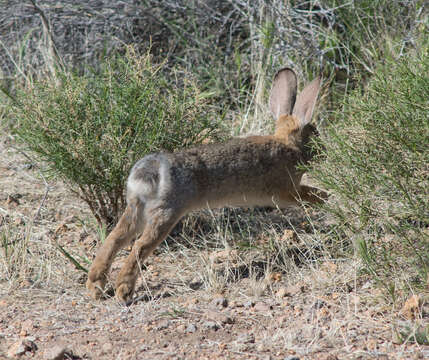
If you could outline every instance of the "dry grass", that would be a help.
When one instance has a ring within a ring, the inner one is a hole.
[[[87,296],[83,285],[86,275],[58,250],[57,242],[83,267],[93,256],[104,231],[98,227],[87,209],[58,182],[52,179],[45,181],[35,163],[15,150],[13,139],[1,137],[0,149],[0,358],[5,354],[10,344],[28,335],[33,336],[39,348],[35,357],[58,342],[65,342],[78,358],[117,359],[143,358],[158,359],[182,358],[191,359],[216,358],[252,359],[299,357],[303,359],[366,359],[379,358],[404,359],[429,357],[429,298],[426,290],[419,291],[417,306],[403,310],[411,291],[401,291],[388,298],[362,270],[362,263],[350,254],[350,238],[339,238],[327,215],[310,209],[268,210],[223,209],[215,212],[203,212],[189,215],[146,263],[138,286],[136,303],[127,308],[112,299],[94,303]],[[201,53],[209,56],[186,62],[196,77],[218,92],[220,107],[232,106],[227,118],[234,134],[265,132],[273,124],[266,114],[265,95],[272,74],[278,66],[292,66],[304,77],[312,77],[326,61],[335,71],[336,89],[343,93],[350,84],[344,76],[363,69],[365,76],[371,73],[373,64],[385,53],[402,54],[404,49],[413,46],[413,36],[420,31],[425,7],[413,8],[418,2],[412,1],[401,7],[404,13],[391,24],[383,24],[381,13],[374,29],[367,26],[365,16],[360,17],[362,32],[353,40],[362,51],[357,53],[337,34],[352,35],[340,27],[346,26],[333,1],[301,2],[303,7],[287,8],[286,2],[274,0],[266,7],[245,1],[227,3],[232,6],[226,34],[231,37],[249,30],[251,41],[244,46],[229,40],[228,47],[209,52],[213,37]],[[110,11],[113,3],[101,1],[92,7],[73,8],[69,1],[56,8],[50,0],[38,3],[49,17],[62,61],[68,64],[92,64],[106,45],[106,53],[121,46],[130,33],[146,36],[142,24],[162,38],[166,33],[180,45],[159,41],[154,47],[172,60],[188,59],[206,38],[206,29],[218,29],[224,18],[215,7],[224,3],[218,2],[206,12],[196,7],[194,15],[203,19],[214,14],[215,23],[195,22],[199,36],[179,41],[171,34],[176,26],[192,25],[171,22],[167,32],[165,20],[171,20],[172,11],[189,11],[184,7],[170,6],[173,1],[162,3],[147,23],[137,21],[148,18],[148,13],[130,2],[121,2],[129,12]],[[0,9],[0,33],[8,32],[0,46],[11,50],[2,54],[3,86],[13,88],[13,79],[26,75],[31,86],[32,76],[51,74],[49,44],[44,38],[41,20],[27,3],[16,2]],[[101,28],[110,28],[108,43],[94,37]],[[113,280],[127,251],[122,251],[111,271]],[[9,27],[10,13],[18,13],[17,27]],[[219,309],[218,297],[228,299],[228,305]],[[216,32],[218,43],[227,38],[224,33]],[[207,321],[214,322],[218,329],[207,328]],[[65,31],[81,24],[80,32]],[[327,110],[321,115],[322,122],[331,115]],[[24,320],[30,320],[29,330],[23,329]],[[358,2],[350,1],[345,14]],[[325,96],[326,103],[338,100]],[[0,118],[5,115],[2,100]],[[188,331],[189,325],[195,325],[195,331]],[[87,17],[81,17],[81,11],[87,11]],[[375,41],[366,41],[378,34]]]
[[[2,141],[2,148],[0,184],[2,216],[8,214],[0,229],[9,241],[18,240],[11,256],[5,257],[3,247],[0,258],[0,307],[7,305],[0,318],[0,331],[5,341],[0,344],[0,357],[22,332],[35,337],[38,347],[37,356],[55,343],[63,341],[80,357],[91,356],[102,359],[131,357],[165,359],[177,354],[188,359],[214,358],[260,359],[269,354],[276,359],[294,355],[305,359],[342,358],[385,356],[393,359],[410,358],[416,354],[426,357],[429,350],[422,340],[428,321],[428,299],[421,293],[422,303],[414,319],[407,319],[400,311],[406,299],[406,293],[392,304],[367,276],[360,273],[361,263],[355,259],[331,259],[324,250],[330,246],[318,230],[318,216],[296,208],[285,211],[260,209],[252,210],[234,209],[197,213],[188,216],[167,241],[149,258],[138,286],[138,301],[128,309],[111,298],[100,303],[88,300],[83,283],[86,276],[56,249],[54,239],[80,261],[95,254],[99,231],[94,221],[88,221],[89,212],[58,183],[49,180],[50,191],[37,220],[29,226],[44,197],[45,185],[36,168],[25,168],[28,160],[11,148],[9,141]],[[111,272],[114,277],[126,252],[121,252]],[[19,204],[7,203],[7,196],[20,194]],[[220,297],[227,299],[227,306],[219,308],[215,301]],[[105,342],[112,344],[112,352],[102,352]],[[23,330],[24,320],[31,320],[30,330]],[[189,325],[195,325],[195,332],[187,332]],[[218,330],[206,330],[206,326],[217,326]],[[17,218],[24,218],[24,223],[18,223]]]

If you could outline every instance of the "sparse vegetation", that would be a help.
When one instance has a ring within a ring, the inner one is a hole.
[[[39,359],[44,348],[65,340],[77,353],[68,358],[167,358],[174,355],[188,359],[210,357],[242,359],[298,357],[304,359],[382,357],[396,359],[429,357],[429,247],[428,218],[429,110],[429,21],[427,0],[219,0],[63,1],[46,0],[32,1],[0,0],[0,358],[4,357],[11,342],[33,334],[40,349],[31,355]],[[124,205],[123,182],[134,161],[148,152],[174,149],[196,143],[221,139],[225,134],[269,133],[274,123],[265,105],[273,73],[283,65],[295,69],[303,83],[323,72],[325,86],[321,93],[317,122],[320,132],[320,157],[312,166],[309,181],[329,191],[331,196],[322,209],[225,209],[195,213],[186,217],[141,268],[144,276],[137,285],[138,300],[129,312],[111,300],[99,304],[89,302],[84,289],[86,268]],[[45,183],[39,176],[48,172],[52,175]],[[226,306],[216,300],[220,296],[228,300]],[[23,328],[27,318],[34,327]]]
[[[419,48],[398,59],[390,59],[376,69],[364,91],[356,90],[346,98],[344,106],[336,112],[336,119],[326,127],[323,139],[323,158],[313,174],[334,195],[326,208],[335,219],[337,231],[342,233],[353,242],[365,262],[365,269],[390,291],[399,288],[425,287],[429,271],[429,152],[428,148],[429,138],[429,76],[429,45],[425,40],[419,43]]]

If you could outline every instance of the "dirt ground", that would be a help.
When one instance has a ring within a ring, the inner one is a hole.
[[[135,304],[123,306],[113,298],[96,302],[88,297],[85,287],[86,275],[75,267],[58,249],[59,244],[88,268],[84,259],[92,259],[96,251],[99,232],[85,204],[69,192],[62,183],[43,177],[28,155],[17,150],[12,139],[0,135],[0,337],[0,358],[41,359],[380,359],[429,359],[429,345],[418,338],[429,327],[429,308],[427,294],[417,294],[404,305],[404,300],[393,305],[373,282],[359,272],[359,260],[336,261],[319,259],[299,267],[290,267],[291,271],[276,271],[267,267],[258,275],[256,260],[252,270],[226,281],[226,274],[239,268],[240,251],[233,247],[196,249],[166,245],[149,259],[145,272],[137,287]],[[113,279],[127,251],[122,251],[111,272]],[[199,236],[206,236],[203,228]]]

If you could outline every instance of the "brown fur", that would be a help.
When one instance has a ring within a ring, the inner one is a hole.
[[[136,235],[142,234],[135,243],[118,276],[116,283],[116,295],[122,302],[132,298],[139,266],[164,239],[181,217],[190,211],[206,207],[241,206],[276,206],[283,207],[301,200],[312,202],[320,202],[328,196],[324,192],[299,184],[303,173],[296,168],[298,164],[307,162],[311,157],[307,144],[315,130],[310,121],[320,84],[320,79],[316,79],[303,90],[296,99],[296,76],[291,69],[283,69],[275,76],[270,102],[271,109],[277,116],[276,130],[274,135],[254,136],[233,139],[225,143],[199,146],[174,153],[159,153],[148,155],[135,164],[129,176],[127,186],[127,207],[117,225],[109,235],[97,254],[89,272],[87,287],[94,298],[100,297],[106,281],[106,277],[114,257],[118,250],[132,241]]]

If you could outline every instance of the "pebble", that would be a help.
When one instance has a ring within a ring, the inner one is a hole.
[[[220,328],[218,324],[216,322],[212,321],[207,321],[205,322],[204,322],[202,326],[203,326],[204,329],[211,330],[215,330],[215,331],[219,329]]]
[[[286,297],[288,295],[288,291],[287,288],[283,287],[282,287],[276,292],[276,296],[280,298]]]
[[[211,302],[211,306],[218,308],[224,308],[228,306],[228,300],[224,297],[217,297]]]
[[[272,306],[271,306],[267,304],[262,302],[259,302],[255,304],[254,308],[257,312],[258,311],[264,312],[272,310]]]
[[[144,352],[150,350],[150,346],[149,346],[145,344],[138,347],[138,349],[139,352]]]
[[[185,331],[187,333],[192,333],[196,332],[197,328],[195,324],[189,324]]]
[[[232,324],[235,322],[234,319],[229,313],[225,312],[220,312],[212,311],[208,310],[205,315],[206,315],[207,318],[212,321],[215,321],[222,324]]]
[[[30,170],[35,166],[31,163],[26,163],[21,166],[19,168],[20,172],[22,170]]]
[[[106,353],[111,353],[111,352],[113,349],[113,344],[111,342],[107,342],[102,345],[102,350]]]
[[[264,343],[259,343],[256,348],[258,352],[259,351],[262,352],[266,350],[266,345],[265,347]]]
[[[13,358],[22,355],[28,351],[34,352],[37,350],[37,346],[33,341],[26,339],[24,339],[16,342],[10,346],[8,350],[7,355],[9,358]]]
[[[21,342],[23,341],[18,341],[9,347],[7,354],[8,358],[12,358],[23,355],[27,350],[27,349],[23,343]]]
[[[255,302],[250,300],[248,301],[243,304],[245,308],[250,308],[254,306],[255,306]]]
[[[185,332],[186,330],[186,328],[184,324],[181,324],[177,326],[176,330],[179,332]]]
[[[199,279],[193,279],[189,284],[190,289],[194,290],[198,290],[199,289],[203,286],[203,282]]]
[[[243,333],[238,336],[236,340],[239,343],[243,343],[247,344],[251,343],[255,343],[255,338],[253,334]]]
[[[163,321],[154,329],[158,331],[167,329],[170,326],[171,322],[170,320],[165,320]]]
[[[54,345],[53,347],[44,351],[44,355],[43,359],[46,360],[61,360],[63,359],[67,349],[66,348],[65,346],[59,345]]]
[[[321,299],[318,299],[313,303],[312,308],[315,309],[320,309],[325,306],[327,305],[325,301]]]

